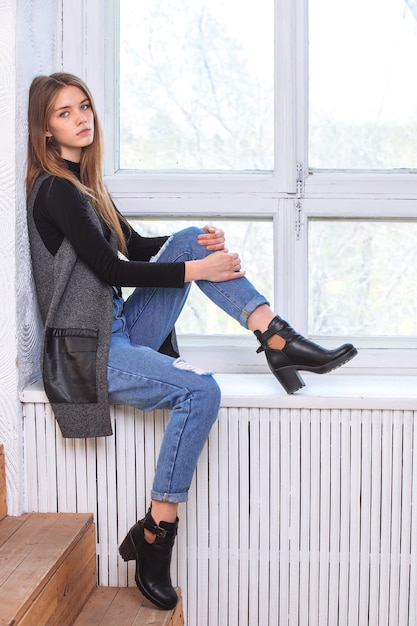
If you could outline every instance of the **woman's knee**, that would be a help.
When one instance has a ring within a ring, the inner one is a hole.
[[[221,401],[221,392],[218,384],[211,374],[207,374],[202,376],[201,386],[200,387],[198,415],[200,421],[202,418],[206,425],[208,430],[210,430],[212,426],[216,421],[218,417]]]
[[[188,368],[193,380],[189,379],[186,385],[189,391],[196,401],[198,401],[205,412],[210,413],[213,417],[213,422],[216,419],[219,409],[221,401],[221,391],[217,382],[211,373],[189,365],[189,364],[177,358],[176,366]]]
[[[181,231],[180,232],[193,238],[193,239],[197,239],[198,235],[203,234],[204,234],[205,231],[201,228],[195,226],[191,226],[186,228]]]
[[[221,391],[219,386],[217,382],[212,375],[207,376],[208,388],[208,392],[209,400],[214,408],[216,413],[217,413],[220,407],[221,399]]]
[[[177,246],[181,249],[188,250],[193,258],[196,257],[203,257],[208,253],[205,247],[198,244],[198,237],[200,234],[204,234],[204,230],[200,228],[194,226],[190,226],[180,231],[176,232],[174,236],[174,240]]]

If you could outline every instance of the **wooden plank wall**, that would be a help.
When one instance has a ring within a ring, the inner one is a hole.
[[[6,488],[6,483],[5,460],[4,448],[3,444],[0,444],[0,520],[4,518],[7,514]]]
[[[277,626],[299,626],[398,625],[417,626],[417,417],[417,411],[373,410],[223,408],[199,462],[188,505],[180,505],[180,530],[173,561],[173,583],[182,587],[186,626]],[[114,437],[97,440],[62,440],[48,405],[30,404],[25,407],[27,502],[28,510],[95,511],[99,539],[98,550],[100,583],[111,586],[134,586],[134,563],[127,566],[118,558],[117,547],[129,526],[146,510],[156,458],[167,417],[163,412],[144,414],[124,406],[113,407]]]

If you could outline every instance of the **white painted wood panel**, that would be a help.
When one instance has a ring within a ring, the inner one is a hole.
[[[416,588],[417,577],[417,517],[415,504],[417,495],[417,430],[415,426],[417,412],[413,410],[223,407],[200,459],[187,504],[180,505],[180,529],[173,562],[173,580],[183,588],[187,626],[316,626],[417,626]],[[101,585],[134,585],[134,563],[127,565],[118,557],[117,548],[129,526],[146,511],[156,458],[168,413],[157,411],[146,414],[121,405],[111,408],[115,435],[106,439],[63,440],[47,403],[24,403],[24,422],[27,510],[94,511],[98,532],[98,561]]]
[[[0,218],[2,226],[0,234],[0,278],[3,296],[0,306],[2,323],[0,329],[0,441],[4,444],[6,456],[8,510],[11,515],[22,513],[22,454],[21,409],[18,399],[19,390],[35,379],[39,366],[39,326],[31,278],[29,251],[26,228],[25,173],[27,146],[27,105],[29,85],[35,75],[54,71],[60,68],[61,1],[57,0],[0,0]]]

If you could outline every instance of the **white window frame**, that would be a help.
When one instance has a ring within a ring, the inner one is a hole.
[[[219,173],[143,173],[118,170],[118,138],[114,115],[117,105],[117,91],[111,87],[117,84],[117,0],[62,0],[63,26],[62,69],[80,75],[92,90],[105,131],[106,145],[105,176],[106,183],[117,204],[126,216],[183,217],[230,216],[249,218],[254,215],[270,219],[273,225],[275,254],[274,267],[275,309],[301,332],[307,333],[307,225],[309,217],[392,217],[417,218],[417,173],[308,171],[307,121],[308,67],[308,0],[275,0],[275,36],[277,43],[275,54],[275,82],[280,95],[275,108],[275,174],[253,175]],[[225,338],[218,347],[200,337],[191,339],[185,349],[192,353],[204,353],[204,364],[216,371],[262,371],[265,367],[255,355],[253,337],[239,337]],[[402,345],[400,340],[394,348],[380,348],[377,341],[367,342],[357,358],[339,371],[345,373],[417,374],[417,337],[410,347]],[[105,27],[106,23],[115,25],[112,34]],[[335,345],[330,338],[320,341],[324,344]]]

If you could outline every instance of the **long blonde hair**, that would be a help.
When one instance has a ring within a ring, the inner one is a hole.
[[[95,105],[91,93],[83,81],[74,75],[67,73],[60,72],[45,76],[38,76],[32,82],[29,94],[28,119],[28,128],[29,134],[26,185],[27,197],[29,195],[37,178],[44,172],[70,181],[82,192],[88,196],[93,208],[115,234],[119,250],[126,255],[126,242],[116,211],[103,181],[102,166],[103,139]],[[46,131],[55,101],[61,89],[67,86],[74,86],[79,88],[89,100],[94,117],[95,132],[93,143],[82,148],[80,163],[80,172],[81,182],[68,168],[60,153],[60,147],[53,137],[46,137]]]

